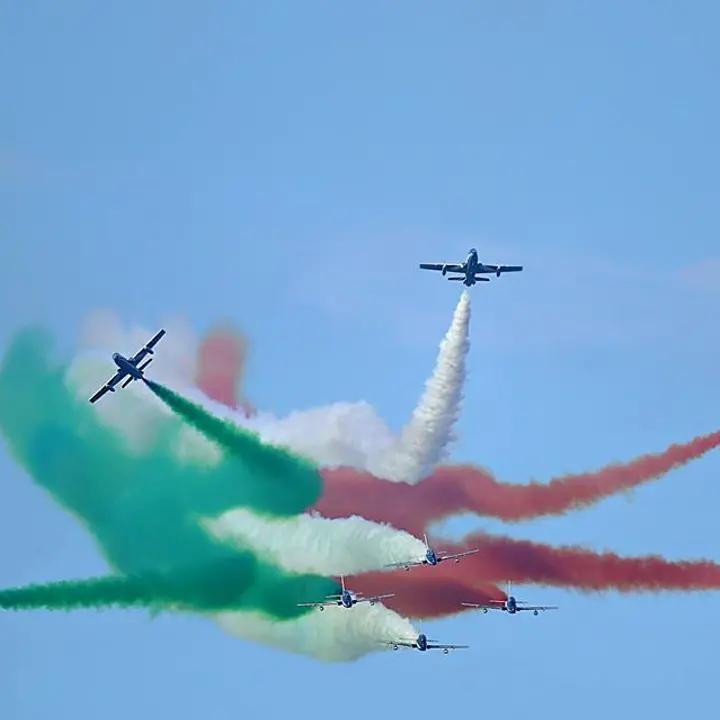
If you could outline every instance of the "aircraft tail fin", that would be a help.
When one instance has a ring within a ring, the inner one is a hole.
[[[424,542],[427,550],[430,546],[429,545],[427,535],[428,534],[424,533]]]

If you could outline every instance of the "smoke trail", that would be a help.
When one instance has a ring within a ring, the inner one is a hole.
[[[72,397],[64,386],[62,368],[54,367],[49,360],[49,339],[45,334],[25,331],[15,338],[0,367],[0,426],[13,455],[48,492],[89,527],[110,563],[127,575],[151,571],[173,571],[181,566],[197,566],[224,561],[229,555],[241,559],[249,555],[222,545],[198,524],[197,517],[213,516],[237,506],[268,506],[268,492],[258,468],[228,461],[212,467],[178,462],[171,451],[178,438],[179,420],[168,418],[154,448],[143,454],[128,454],[121,437],[98,423],[91,406]],[[264,610],[272,613],[277,601],[262,588],[278,589],[280,577],[292,585],[291,578],[268,565],[256,561],[249,607],[257,607],[253,596],[268,602]],[[336,584],[330,580],[318,578],[314,588],[325,593],[336,592]],[[272,450],[263,447],[248,454],[263,461]],[[298,472],[285,478],[287,493],[293,495],[292,483]],[[285,456],[281,457],[280,468],[289,465]],[[245,442],[261,445],[250,436]]]
[[[205,525],[215,537],[229,543],[238,542],[241,547],[251,547],[256,554],[290,572],[301,573],[315,573],[327,576],[358,573],[376,569],[386,564],[406,562],[425,553],[424,543],[413,536],[390,527],[373,523],[358,517],[332,520],[308,515],[301,515],[281,520],[267,520],[243,509],[236,509],[223,514],[219,519],[205,521]]]
[[[581,589],[587,591],[615,590],[623,592],[654,591],[700,591],[720,589],[720,565],[708,560],[672,562],[658,556],[626,558],[610,552],[599,553],[577,547],[563,547],[555,548],[540,544],[481,533],[470,534],[462,543],[435,541],[434,546],[444,552],[459,552],[472,548],[479,548],[481,552],[462,558],[462,579],[466,585],[465,596],[458,600],[474,601],[474,597],[467,597],[467,589],[474,587],[481,595],[487,592],[488,583],[511,581]],[[442,587],[447,582],[452,568],[439,567],[423,574]],[[352,578],[353,583],[362,589],[370,582],[377,582],[376,573],[369,580],[359,576]],[[411,608],[406,608],[411,616],[416,616]],[[394,577],[392,582],[404,583]]]
[[[627,463],[615,463],[595,472],[572,474],[552,479],[547,483],[514,484],[497,480],[488,469],[471,466],[441,466],[425,479],[414,485],[402,482],[390,484],[383,479],[401,479],[387,464],[396,455],[398,443],[373,408],[364,403],[352,404],[345,403],[291,414],[286,418],[277,419],[264,415],[258,429],[264,439],[283,444],[327,467],[322,472],[325,481],[324,495],[314,508],[326,518],[339,518],[356,514],[379,523],[387,523],[418,536],[432,523],[458,513],[471,512],[513,522],[582,509],[620,492],[629,492],[645,483],[654,481],[720,445],[720,431],[700,436],[686,443],[675,444],[659,453],[644,455]],[[219,401],[231,400],[231,385],[216,393]],[[375,475],[355,471],[376,469]],[[205,356],[198,362],[211,362],[211,357]],[[449,367],[438,359],[438,368]]]
[[[356,575],[346,579],[348,586],[369,596],[383,594],[390,586],[395,593],[395,597],[382,601],[388,608],[404,616],[415,619],[428,620],[452,616],[470,610],[459,603],[466,601],[477,603],[506,598],[505,593],[492,583],[467,578],[465,569],[449,568],[442,565],[431,569],[419,568],[415,571],[370,572]]]
[[[230,326],[218,326],[205,336],[197,350],[197,369],[195,377],[195,384],[202,389],[207,397],[234,410],[240,410],[248,417],[254,416],[256,411],[250,402],[242,396],[241,385],[247,353],[247,341],[243,335]]]
[[[0,368],[0,426],[13,454],[28,468],[37,481],[89,527],[111,564],[134,579],[128,584],[112,577],[88,588],[101,594],[87,598],[87,585],[71,585],[75,594],[67,595],[68,586],[49,600],[73,605],[120,602],[153,607],[181,606],[206,607],[235,602],[248,608],[259,606],[264,612],[235,612],[221,616],[228,632],[325,659],[349,659],[382,648],[376,640],[416,635],[408,623],[379,605],[369,615],[362,609],[333,619],[333,614],[312,612],[292,622],[272,622],[266,615],[270,611],[292,614],[286,604],[317,599],[339,590],[331,579],[298,577],[253,558],[256,582],[233,582],[231,599],[221,593],[226,585],[217,586],[220,600],[190,585],[200,596],[190,596],[165,580],[189,565],[200,568],[214,567],[225,558],[248,560],[251,547],[236,537],[232,540],[243,552],[215,540],[199,522],[240,506],[252,506],[250,486],[262,480],[265,453],[248,452],[254,463],[230,463],[215,456],[211,462],[185,461],[182,446],[188,441],[187,428],[172,414],[156,419],[155,440],[141,451],[128,452],[124,424],[111,428],[98,423],[97,406],[88,406],[85,394],[75,399],[63,382],[63,368],[51,362],[47,335],[27,332],[15,338]],[[18,589],[3,596],[5,604],[48,605],[47,595],[34,588],[30,595],[18,595]],[[350,541],[352,533],[341,530],[345,523],[332,523],[341,542]],[[164,584],[138,587],[137,578],[160,578]],[[338,563],[337,572],[347,572],[342,553],[329,560]],[[153,398],[145,391],[134,398],[136,405]],[[82,367],[76,363],[75,383],[82,379]],[[323,520],[306,516],[303,521],[323,524]],[[302,636],[304,627],[312,628],[310,636]],[[279,538],[264,541],[277,546]],[[213,578],[198,578],[212,585]],[[282,558],[286,567],[293,558]],[[310,544],[308,555],[318,546]],[[369,550],[362,548],[369,562]]]
[[[411,483],[417,482],[430,472],[446,455],[446,448],[453,438],[453,429],[458,419],[466,370],[466,359],[469,349],[468,333],[471,313],[469,293],[463,292],[454,313],[451,325],[441,345],[434,372],[426,385],[426,390],[414,412],[410,421],[389,453],[379,457],[372,472],[390,480]]]
[[[223,630],[240,638],[271,645],[283,650],[313,657],[330,662],[353,661],[369,653],[389,649],[382,644],[404,638],[415,638],[419,633],[408,620],[380,605],[371,607],[366,604],[358,604],[350,610],[338,607],[329,607],[323,612],[314,612],[290,623],[271,622],[256,613],[223,613],[215,617]]]
[[[567,588],[572,587],[585,592],[614,591],[624,592],[705,591],[720,589],[720,565],[708,560],[674,562],[657,556],[623,557],[611,552],[599,553],[576,547],[555,548],[540,544],[478,533],[470,536],[461,544],[436,542],[435,546],[449,552],[458,552],[472,548],[480,548],[480,553],[463,558],[461,572],[453,567],[441,566],[430,569],[420,568],[414,571],[371,572],[349,577],[346,581],[354,590],[369,594],[378,594],[391,585],[396,596],[384,602],[391,609],[411,618],[426,620],[455,615],[470,610],[462,602],[482,603],[492,599],[505,599],[506,594],[493,583],[508,581]]]
[[[144,608],[154,610],[178,610],[200,612],[229,610],[245,607],[282,620],[293,619],[308,612],[296,605],[302,598],[325,593],[328,587],[328,581],[314,576],[287,576],[272,567],[265,567],[249,554],[233,553],[223,559],[195,567],[166,571],[150,570],[127,576],[108,576],[82,580],[64,581],[0,590],[0,608],[11,610],[41,609],[66,611],[87,608]],[[262,574],[262,584],[257,582]]]
[[[195,385],[209,398],[235,411],[240,404],[240,386],[242,382],[247,349],[242,333],[231,326],[217,326],[203,337],[197,350],[196,363]]]
[[[447,447],[453,438],[453,429],[459,415],[469,342],[468,337],[471,311],[469,294],[465,292],[461,296],[450,327],[441,345],[435,369],[427,383],[425,392],[407,425],[398,438],[394,438],[385,424],[366,403],[343,404],[296,413],[287,418],[267,420],[264,424],[274,426],[267,432],[273,432],[294,450],[310,457],[318,463],[347,465],[367,469],[379,476],[391,481],[416,483],[445,457]],[[203,392],[232,408],[235,404],[234,382],[230,376],[208,379],[215,364],[226,364],[220,351],[222,337],[227,345],[233,341],[230,332],[208,339],[203,354],[198,356],[198,385]]]
[[[397,440],[372,406],[364,402],[354,403],[340,403],[291,413],[285,417],[278,418],[266,412],[259,413],[255,411],[241,421],[243,426],[259,433],[264,440],[273,444],[283,445],[321,465],[342,465],[366,469],[377,464],[378,458],[388,456]],[[197,357],[197,386],[206,397],[211,397],[232,411],[237,403],[236,385],[240,376],[223,373],[214,374],[214,369],[227,363],[227,354],[222,346],[232,346],[237,330],[216,330],[205,338]]]
[[[161,399],[185,420],[211,440],[216,442],[234,458],[244,463],[262,466],[262,477],[252,483],[263,490],[257,494],[255,505],[257,509],[279,515],[293,514],[301,512],[311,506],[322,493],[322,479],[316,468],[307,461],[280,448],[263,445],[257,436],[229,421],[217,418],[203,408],[163,386],[149,380],[145,383]]]
[[[251,420],[244,420],[244,426],[259,433],[266,442],[291,447],[293,451],[311,459],[319,465],[348,465],[364,469],[372,462],[371,458],[389,449],[394,441],[393,434],[368,403],[339,403],[335,405],[294,412],[285,417],[277,418],[266,413],[259,413]]]
[[[532,583],[559,586],[570,586],[585,590],[617,590],[623,592],[654,591],[700,591],[720,589],[720,565],[708,560],[672,562],[658,556],[625,558],[610,552],[597,553],[577,547],[564,547],[554,548],[531,542],[481,534],[475,534],[468,537],[462,546],[481,548],[481,552],[467,557],[467,577]],[[445,544],[445,547],[458,547],[453,544]]]
[[[635,488],[644,483],[655,480],[720,446],[720,430],[694,438],[690,442],[673,445],[659,453],[642,456],[625,464],[616,463],[594,472],[568,475],[552,479],[547,483],[513,484],[500,482],[483,469],[471,466],[445,466],[436,469],[430,477],[415,485],[387,482],[367,473],[348,468],[327,468],[322,471],[326,488],[315,509],[327,518],[343,517],[352,512],[373,521],[386,523],[420,536],[430,524],[464,512],[495,517],[507,522],[514,522],[581,509],[617,493]]]

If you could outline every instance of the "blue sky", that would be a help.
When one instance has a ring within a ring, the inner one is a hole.
[[[247,331],[253,343],[247,390],[255,404],[278,413],[337,400],[368,400],[398,429],[418,397],[457,299],[457,287],[416,269],[417,262],[455,260],[476,245],[483,261],[525,264],[526,272],[475,288],[469,385],[454,459],[488,465],[504,477],[521,480],[599,467],[717,427],[720,299],[718,98],[717,6],[708,2],[477,2],[254,3],[130,2],[111,7],[82,0],[62,6],[45,0],[6,7],[0,34],[0,75],[5,99],[0,130],[0,345],[26,322],[44,321],[68,350],[86,313],[104,307],[148,328],[169,315],[186,316],[199,331],[228,318]],[[527,599],[561,604],[561,611],[539,618],[467,615],[430,625],[432,637],[473,647],[455,655],[388,654],[330,667],[231,639],[200,618],[147,619],[140,613],[26,614],[1,617],[0,716],[20,720],[161,715],[180,719],[252,711],[277,716],[315,710],[355,718],[407,713],[488,714],[552,713],[556,719],[648,712],[659,718],[706,711],[714,699],[716,595],[596,596],[526,587]],[[717,523],[719,457],[712,455],[658,483],[579,515],[502,529],[515,535],[554,543],[577,542],[627,553],[661,552],[672,558],[720,557]],[[13,465],[3,448],[0,458],[0,585],[93,574],[104,567],[87,536]],[[482,519],[454,523],[453,531],[497,525]]]

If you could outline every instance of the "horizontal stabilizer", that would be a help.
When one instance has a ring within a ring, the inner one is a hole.
[[[138,367],[138,370],[141,371],[145,369],[153,360],[153,358],[150,358]]]
[[[123,383],[121,387],[124,388],[126,388],[133,380],[134,379],[132,375],[130,375]]]
[[[447,279],[450,281],[462,281],[465,279],[464,276],[456,276],[454,277],[448,277]]]
[[[489,278],[477,275],[475,277],[476,282],[477,281],[491,282]]]

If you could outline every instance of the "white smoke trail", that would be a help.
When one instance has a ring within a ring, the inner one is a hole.
[[[223,514],[219,518],[205,521],[205,525],[211,533],[220,539],[244,547],[250,547],[254,553],[290,572],[316,574],[327,576],[352,575],[379,569],[385,565],[404,562],[423,557],[426,549],[424,543],[406,532],[399,531],[387,525],[371,522],[359,517],[343,519],[328,519],[305,514],[286,519],[265,519],[245,509],[234,509]]]
[[[469,293],[463,292],[454,313],[451,325],[441,345],[434,372],[426,384],[426,389],[408,424],[403,430],[394,447],[378,458],[369,469],[375,475],[386,479],[414,484],[430,474],[436,466],[446,457],[447,447],[453,439],[453,431],[459,417],[466,372],[466,360],[469,349],[469,325],[471,313]]]
[[[391,450],[394,440],[391,431],[370,404],[362,403],[340,403],[291,413],[285,417],[279,418],[260,411],[253,419],[242,422],[244,426],[255,431],[266,441],[275,444],[288,446],[295,452],[306,457],[323,466],[348,466],[366,470],[373,462],[373,458],[386,454]]]
[[[364,603],[349,609],[338,607],[328,607],[322,612],[314,611],[294,621],[275,622],[258,613],[242,612],[222,613],[215,616],[220,627],[228,633],[242,639],[270,645],[288,652],[305,655],[329,662],[339,662],[356,660],[369,653],[389,649],[386,644],[405,639],[416,638],[419,633],[408,620],[380,605],[372,607]]]
[[[426,389],[408,424],[397,439],[368,403],[341,403],[292,413],[282,419],[263,412],[251,420],[239,420],[244,426],[254,430],[267,442],[284,445],[324,466],[342,465],[370,471],[378,477],[397,482],[416,483],[431,473],[434,467],[444,460],[459,415],[466,372],[466,360],[469,349],[469,326],[471,311],[469,294],[464,291],[455,310],[451,325],[441,345],[434,372],[426,384]]]

